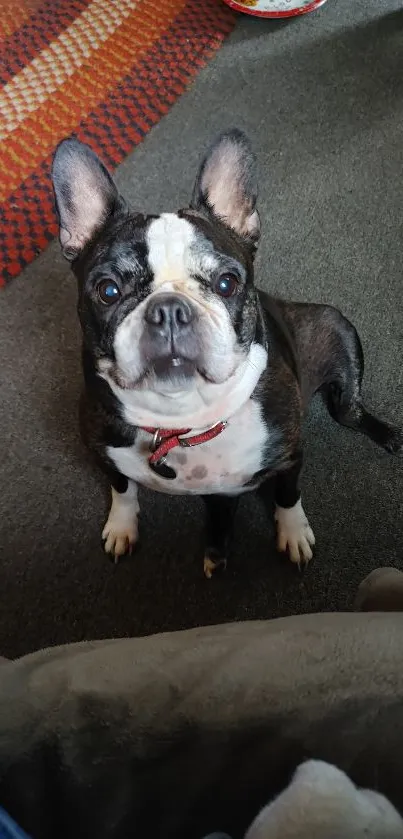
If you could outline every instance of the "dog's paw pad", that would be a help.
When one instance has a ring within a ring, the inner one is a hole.
[[[116,564],[119,560],[123,555],[131,554],[138,541],[138,531],[137,516],[131,522],[125,521],[118,521],[115,517],[110,515],[106,523],[102,533],[102,538],[104,542],[104,549],[106,553],[111,554]]]
[[[313,553],[312,549],[315,544],[315,537],[302,507],[300,499],[292,508],[285,508],[277,506],[275,514],[275,518],[277,526],[277,548],[279,552],[287,552],[291,561],[299,566],[308,564],[313,557]]]

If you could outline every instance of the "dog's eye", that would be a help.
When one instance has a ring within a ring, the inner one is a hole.
[[[121,294],[119,288],[115,282],[107,279],[101,281],[98,285],[97,289],[98,295],[101,301],[106,305],[110,305],[116,302],[120,298]]]
[[[233,274],[229,273],[225,273],[220,276],[215,285],[215,289],[217,293],[223,297],[228,298],[234,294],[236,290],[238,283],[237,277]]]

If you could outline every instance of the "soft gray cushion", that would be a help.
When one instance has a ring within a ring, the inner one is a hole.
[[[399,614],[320,614],[264,622],[235,624],[129,640],[111,641],[46,650],[1,667],[0,685],[0,801],[35,839],[151,837],[155,839],[195,839],[219,829],[236,838],[241,837],[261,807],[286,786],[297,764],[312,756],[338,765],[358,784],[381,791],[401,810],[403,806],[403,667],[403,616]]]

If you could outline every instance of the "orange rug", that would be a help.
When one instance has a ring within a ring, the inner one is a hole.
[[[53,149],[63,137],[74,134],[91,145],[111,169],[121,161],[169,109],[189,84],[197,72],[219,47],[234,24],[234,14],[219,0],[21,0],[0,0],[0,285],[4,285],[41,252],[57,233],[49,174]]]

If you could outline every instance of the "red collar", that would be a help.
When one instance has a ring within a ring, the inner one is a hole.
[[[216,424],[207,430],[189,437],[183,436],[190,433],[192,429],[172,429],[170,430],[158,428],[144,427],[142,430],[154,435],[150,448],[151,452],[149,459],[150,466],[163,462],[170,451],[177,446],[186,447],[193,447],[209,441],[215,438],[225,429],[227,422],[221,421]]]

